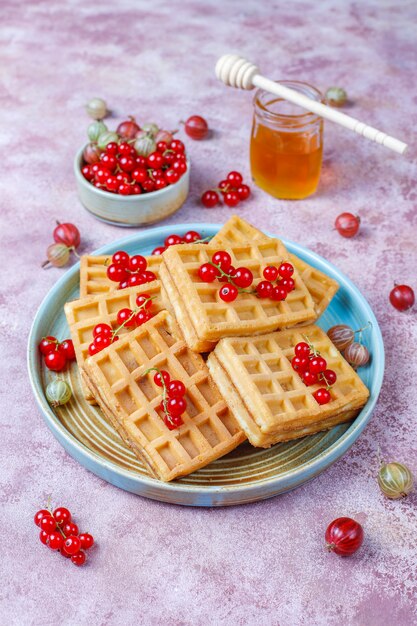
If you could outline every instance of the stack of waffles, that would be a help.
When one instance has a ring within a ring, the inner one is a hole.
[[[288,252],[281,241],[267,236],[237,216],[233,216],[210,242],[171,246],[160,256],[147,257],[148,266],[158,278],[154,282],[121,290],[107,278],[108,257],[82,257],[80,274],[80,299],[66,304],[65,309],[82,378],[85,397],[88,402],[98,404],[105,416],[156,478],[169,481],[191,473],[229,452],[247,439],[255,447],[264,447],[328,429],[353,418],[368,399],[368,390],[323,331],[313,323],[325,309],[338,289],[337,282]],[[197,270],[221,248],[230,254],[233,266],[246,265],[254,276],[254,286],[263,279],[263,268],[288,260],[294,267],[294,288],[283,302],[257,298],[253,293],[241,293],[235,301],[227,303],[218,298],[219,283],[202,283]],[[320,385],[306,386],[291,364],[295,345],[307,338],[338,376],[331,390],[331,402],[320,406],[313,395]],[[123,308],[134,308],[136,297],[145,293],[152,297],[152,318],[135,329],[122,328],[118,340],[91,357],[88,350],[96,323],[105,323],[116,329],[118,311]],[[155,383],[154,372],[166,370],[171,378],[182,381],[186,389],[186,408],[180,427],[170,430],[161,416],[160,408],[162,389]]]

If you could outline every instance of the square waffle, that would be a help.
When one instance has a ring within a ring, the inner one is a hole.
[[[289,259],[299,273],[311,295],[313,299],[317,317],[320,316],[327,307],[339,288],[338,283],[319,270],[309,265],[294,254],[289,254]],[[271,239],[243,219],[236,215],[233,215],[214,237],[210,242],[210,245],[222,245],[229,246],[238,245],[245,242],[265,241]]]
[[[187,346],[170,314],[164,311],[84,362],[83,375],[104,413],[137,455],[146,463],[153,475],[164,481],[170,481],[195,471],[234,449],[246,438],[214,383],[201,356],[192,352]],[[167,369],[172,379],[179,379],[185,384],[187,408],[182,417],[184,424],[175,430],[168,430],[158,410],[162,397],[162,390],[153,382],[154,372],[146,373],[149,368]]]
[[[324,332],[316,325],[272,333],[259,337],[222,339],[208,359],[207,363],[211,374],[249,440],[255,446],[268,447],[274,443],[299,437],[326,429],[353,418],[365,403],[369,395],[368,390],[354,370],[345,360]],[[291,365],[295,344],[305,340],[305,336],[326,360],[329,368],[336,372],[338,378],[330,391],[332,399],[329,403],[320,406],[312,395],[323,383],[307,387]]]
[[[216,280],[212,283],[204,283],[198,276],[198,270],[201,265],[211,260],[212,256],[219,248],[203,244],[190,244],[169,247],[163,254],[164,265],[160,277],[168,293],[179,324],[190,347],[196,351],[201,350],[201,344],[205,346],[204,350],[212,348],[221,337],[260,334],[299,323],[314,320],[316,316],[312,299],[297,271],[294,272],[295,289],[289,293],[285,301],[277,302],[267,299],[261,299],[252,294],[240,293],[237,299],[230,303],[222,302],[218,293],[222,283]],[[227,248],[234,266],[244,265],[250,269],[254,276],[253,288],[263,279],[262,272],[267,265],[278,265],[289,256],[282,243],[276,239],[270,239],[251,244],[247,243]]]
[[[107,276],[107,268],[111,261],[111,255],[99,256],[82,255],[80,261],[80,299],[90,295],[94,295],[103,294],[115,291],[118,287],[118,283],[110,280]],[[154,255],[144,257],[147,261],[147,269],[155,273],[158,278],[159,271],[159,267],[162,261],[160,256]]]
[[[96,324],[101,323],[109,324],[114,329],[118,328],[117,319],[117,312],[123,308],[129,308],[133,310],[136,306],[136,296],[142,293],[146,293],[153,297],[151,311],[157,313],[162,310],[170,308],[168,297],[160,281],[154,281],[142,285],[99,295],[91,296],[67,303],[64,308],[75,350],[78,367],[81,369],[85,360],[89,356],[88,349],[89,345],[93,340],[93,330]],[[86,400],[92,404],[97,403],[88,388],[83,381],[82,387]],[[129,329],[123,328],[119,334],[125,334]]]

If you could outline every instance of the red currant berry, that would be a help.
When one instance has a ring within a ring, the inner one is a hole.
[[[109,174],[108,168],[103,167],[97,171],[95,175],[95,181],[101,185],[105,184]]]
[[[317,374],[321,373],[325,371],[327,367],[327,363],[325,359],[323,357],[319,356],[312,356],[314,357],[310,360],[310,364],[309,368],[312,373],[316,373]]]
[[[120,195],[127,196],[131,195],[131,186],[127,183],[120,183],[117,190]]]
[[[326,369],[322,374],[323,379],[326,384],[330,386],[332,385],[336,382],[337,378],[336,372],[330,369]]]
[[[170,166],[176,160],[176,156],[174,152],[169,149],[165,151],[163,155],[164,159],[164,164]]]
[[[233,275],[233,281],[236,286],[242,288],[247,288],[252,284],[253,280],[253,274],[248,268],[244,267],[238,267],[235,271]]]
[[[115,176],[110,176],[105,180],[105,185],[108,191],[112,192],[116,192],[117,191],[119,186],[119,182]]]
[[[186,391],[185,385],[179,380],[173,380],[168,384],[167,389],[169,397],[176,398],[184,396]]]
[[[207,190],[202,194],[201,199],[202,204],[207,208],[212,208],[219,204],[219,196],[217,192],[211,190]]]
[[[220,191],[223,195],[228,191],[230,190],[232,186],[230,182],[226,180],[223,180],[219,182],[218,187]]]
[[[63,537],[60,532],[53,532],[49,534],[49,535],[47,543],[49,547],[53,550],[57,550],[61,549],[64,540]]]
[[[146,282],[142,275],[142,273],[133,273],[135,274],[131,274],[127,282],[128,287],[132,287],[144,284]]]
[[[250,195],[251,191],[249,186],[245,184],[242,184],[237,188],[237,192],[241,201],[245,201]]]
[[[212,262],[216,265],[220,267],[223,272],[227,273],[231,266],[232,260],[230,255],[226,251],[220,250],[213,254],[212,258]]]
[[[149,178],[147,178],[144,182],[143,180],[142,186],[143,190],[148,193],[154,191],[155,187],[155,182]]]
[[[229,191],[224,194],[224,202],[227,206],[232,208],[238,205],[240,201],[239,195],[234,191]]]
[[[79,535],[79,537],[81,544],[81,548],[85,550],[90,549],[94,544],[94,539],[92,535],[88,533],[83,533]]]
[[[300,342],[298,343],[297,343],[294,349],[294,352],[296,356],[304,357],[308,357],[310,354],[310,348],[307,342]]]
[[[174,161],[172,164],[172,169],[176,171],[180,176],[186,172],[187,170],[187,166],[185,161],[181,160],[182,161]]]
[[[161,168],[164,163],[164,159],[161,153],[159,152],[152,152],[147,158],[147,163],[148,167],[157,169]]]
[[[277,267],[273,266],[267,266],[263,271],[263,275],[266,280],[272,282],[276,280],[278,276],[278,271]]]
[[[72,518],[70,511],[67,508],[63,507],[59,507],[53,511],[53,516],[57,523],[61,525],[61,524],[70,523]]]
[[[355,236],[359,229],[360,224],[360,220],[359,216],[355,216],[350,213],[346,212],[341,214],[336,218],[335,223],[335,227],[341,236],[348,238]]]
[[[157,277],[154,272],[147,270],[143,271],[139,276],[140,276],[144,282],[141,284],[148,283],[149,283],[157,279]]]
[[[44,509],[42,509],[37,512],[34,517],[34,522],[39,528],[40,526],[41,520],[46,516],[50,516],[50,512],[48,510]]]
[[[167,183],[165,179],[161,177],[155,179],[155,190],[159,190],[165,188],[167,185]]]
[[[91,168],[90,165],[86,165],[81,168],[81,171],[85,179],[91,182],[94,177],[94,173],[93,173]]]
[[[113,264],[117,264],[124,268],[128,268],[129,267],[129,263],[130,257],[128,253],[124,251],[120,250],[116,252],[115,252],[112,257],[112,262]]]
[[[41,519],[40,524],[40,528],[49,534],[55,530],[57,526],[56,520],[54,519],[50,513],[46,515]]]
[[[100,350],[93,341],[89,346],[88,348],[88,352],[90,356],[93,356],[99,352]]]
[[[47,368],[53,371],[61,371],[65,368],[67,361],[65,356],[59,351],[50,352],[44,356],[44,362]]]
[[[79,551],[81,547],[81,542],[78,536],[73,535],[69,535],[66,539],[63,546],[65,550],[69,555],[73,555]]]
[[[130,183],[131,181],[131,176],[129,173],[125,172],[119,172],[116,176],[116,177],[120,184],[121,183]]]
[[[222,287],[219,291],[219,296],[223,301],[227,302],[231,302],[235,300],[237,298],[238,294],[238,289],[232,284],[227,284]]]
[[[294,269],[293,265],[287,262],[283,262],[279,267],[278,272],[281,277],[285,279],[290,279],[294,273]]]
[[[68,361],[73,361],[76,357],[73,343],[71,339],[67,339],[60,343],[58,347],[58,351],[62,353]]]
[[[147,260],[141,255],[135,255],[130,258],[129,267],[129,269],[133,272],[143,272],[147,267]]]
[[[39,534],[39,538],[41,542],[45,545],[47,545],[48,539],[50,534],[43,530],[41,530]]]
[[[274,301],[282,301],[286,299],[287,295],[287,290],[279,284],[272,287],[272,292],[270,296],[270,298]]]
[[[67,522],[63,527],[63,532],[67,537],[72,535],[77,536],[78,536],[79,532],[78,525],[72,522]]]
[[[161,141],[157,143],[157,151],[161,153],[162,154],[166,153],[164,152],[168,149],[168,145],[165,141]]]
[[[152,255],[159,255],[163,254],[163,253],[166,249],[166,247],[165,246],[161,246],[156,248],[152,251]]]
[[[303,382],[304,382],[306,386],[309,386],[314,385],[318,383],[318,375],[309,371],[304,371],[302,375]]]
[[[291,278],[285,278],[287,279],[282,279],[279,284],[280,284],[281,287],[285,289],[287,293],[290,293],[295,287],[295,283],[293,279]]]
[[[103,335],[110,336],[112,333],[112,327],[107,324],[103,323],[99,323],[94,327],[93,332],[93,336],[94,338],[98,336],[99,335]]]
[[[145,168],[140,168],[136,167],[132,172],[131,176],[134,181],[141,184],[147,179],[147,172]]]
[[[273,287],[272,283],[266,280],[259,282],[256,288],[257,296],[262,299],[266,298],[270,298],[272,293]]]
[[[227,176],[227,180],[229,184],[230,184],[234,187],[238,187],[242,184],[243,180],[243,177],[239,172],[235,171],[231,171]]]
[[[168,184],[174,184],[179,180],[180,176],[178,172],[171,168],[167,170],[166,170],[164,174],[165,180],[166,180]]]
[[[205,263],[200,267],[198,271],[198,275],[201,280],[206,283],[210,283],[214,281],[219,274],[219,270],[209,263]]]
[[[409,309],[414,305],[415,301],[415,297],[414,292],[412,288],[406,285],[395,285],[393,289],[391,290],[389,298],[391,303],[397,310],[401,311],[405,311]]]
[[[179,427],[184,423],[180,416],[176,416],[166,415],[164,417],[164,422],[168,429],[172,431]],[[165,409],[161,408],[162,412]]]
[[[118,282],[122,282],[128,278],[128,273],[126,269],[120,264],[110,264],[107,269],[107,276],[111,281]]]
[[[68,559],[72,557],[65,551],[64,544],[60,550],[60,554],[64,557]]]
[[[175,139],[171,142],[170,147],[170,149],[175,152],[183,154],[185,150],[185,147],[182,141]]]
[[[81,566],[85,563],[86,559],[86,553],[81,550],[71,555],[71,562],[77,566]]]
[[[164,242],[164,245],[167,247],[174,245],[182,244],[183,240],[181,236],[174,234],[172,234],[167,237]]]
[[[57,345],[57,341],[55,337],[51,336],[47,336],[43,338],[39,344],[39,349],[42,355],[45,355],[56,350]]]
[[[107,154],[116,155],[118,151],[119,147],[117,143],[115,142],[111,142],[107,144],[106,148],[106,152]]]
[[[202,239],[201,234],[196,231],[189,231],[184,235],[183,240],[186,243],[193,243]]]
[[[168,385],[170,381],[170,376],[168,372],[164,370],[160,370],[160,371],[155,373],[154,377],[154,381],[157,386],[162,387],[163,387],[162,379],[164,381],[165,385]]]
[[[340,556],[347,556],[351,555],[359,549],[363,542],[364,536],[363,529],[361,525],[353,519],[345,517],[334,519],[326,530],[325,537],[327,549]]]
[[[137,295],[136,300],[136,304],[138,307],[142,307],[146,309],[147,309],[151,308],[152,304],[152,302],[151,298],[148,294],[145,293]]]
[[[314,392],[313,396],[320,406],[326,404],[331,401],[331,397],[330,393],[327,389],[323,388],[320,388]]]
[[[296,371],[298,372],[302,372],[306,371],[309,366],[309,361],[308,357],[306,357],[294,356],[291,361],[292,368]]]
[[[120,327],[120,325],[124,325],[126,327],[133,327],[135,324],[135,317],[133,314],[132,310],[128,308],[124,308],[120,310],[119,310],[117,314],[117,323]]]
[[[107,152],[102,154],[100,158],[100,161],[103,167],[105,167],[109,170],[113,171],[116,167],[117,165],[117,161],[114,155],[108,154]]]
[[[183,414],[186,409],[186,402],[184,398],[180,396],[180,397],[174,396],[176,397],[169,397],[167,400],[166,405],[168,413],[173,417],[177,417]]]
[[[130,156],[132,151],[131,149],[131,145],[130,144],[126,142],[123,142],[119,144],[118,148],[118,152],[123,156]]]
[[[208,125],[206,121],[203,117],[197,115],[193,115],[187,119],[184,125],[184,130],[188,136],[195,140],[199,140],[203,139],[207,136],[208,132]]]
[[[109,346],[112,342],[112,340],[111,336],[103,335],[99,335],[94,339],[93,343],[95,347],[95,349],[94,353],[96,353],[100,351]]]
[[[135,321],[136,325],[140,326],[141,325],[148,321],[153,316],[147,311],[142,309],[137,313],[135,317]]]

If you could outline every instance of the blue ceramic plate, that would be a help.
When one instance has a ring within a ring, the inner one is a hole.
[[[369,421],[380,391],[384,372],[384,348],[379,326],[369,305],[357,288],[336,268],[318,255],[293,242],[283,240],[289,250],[338,281],[341,288],[318,323],[325,330],[337,323],[345,323],[354,328],[362,328],[369,321],[373,324],[364,334],[363,340],[372,355],[371,364],[359,370],[359,375],[370,390],[368,402],[353,423],[339,426],[329,431],[286,443],[278,444],[267,450],[254,448],[246,443],[228,455],[193,474],[177,481],[166,484],[150,477],[143,466],[103,417],[99,409],[86,403],[81,392],[78,371],[76,363],[60,376],[68,380],[73,390],[73,399],[63,407],[52,409],[45,398],[44,388],[53,375],[42,366],[37,347],[42,336],[51,334],[62,338],[70,335],[63,310],[64,303],[78,297],[79,265],[75,265],[62,276],[50,291],[40,306],[33,323],[28,342],[28,366],[31,383],[38,404],[49,428],[68,453],[89,470],[114,485],[142,496],[165,502],[195,506],[222,506],[251,502],[267,498],[292,489],[315,477],[343,455],[357,439]],[[95,254],[111,254],[119,248],[131,253],[150,254],[153,248],[162,244],[163,240],[173,230],[173,226],[165,226],[132,235],[98,249]],[[196,230],[206,237],[214,235],[221,225],[186,224],[175,226],[174,231],[182,235],[188,230]]]

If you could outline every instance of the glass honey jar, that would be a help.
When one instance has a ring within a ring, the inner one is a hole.
[[[311,195],[316,191],[320,176],[323,146],[323,119],[315,114],[306,111],[298,106],[262,90],[257,90],[254,99],[254,113],[250,145],[250,160],[252,177],[257,186],[273,196],[282,199],[302,199]],[[313,100],[322,101],[322,95],[317,89],[305,83],[296,81],[278,81],[282,84],[305,95]]]

